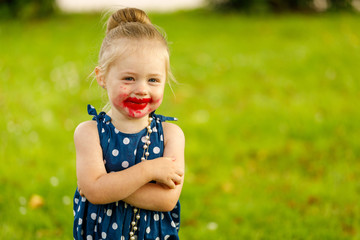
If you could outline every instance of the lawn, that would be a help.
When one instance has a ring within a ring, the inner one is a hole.
[[[360,84],[360,15],[350,14],[252,16],[215,13],[203,10],[151,15],[152,22],[165,29],[170,43],[172,67],[179,84],[173,85],[174,94],[167,87],[165,100],[157,113],[177,117],[186,137],[186,179],[181,197],[182,209],[181,240],[256,239],[360,239],[360,112],[359,108]],[[89,15],[60,15],[50,19],[31,21],[0,21],[0,110],[0,158],[2,165],[0,169],[0,239],[72,239],[72,198],[76,185],[73,131],[80,122],[90,119],[86,112],[86,105],[90,103],[100,110],[107,100],[103,92],[89,76],[97,62],[97,56],[104,33],[102,16]]]

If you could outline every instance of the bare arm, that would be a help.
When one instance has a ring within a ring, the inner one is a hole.
[[[157,211],[168,211],[172,210],[175,206],[180,196],[183,184],[184,175],[182,175],[181,180],[173,189],[167,187],[162,184],[154,184],[150,183],[143,186],[136,191],[128,197],[122,200],[134,206],[145,209]],[[163,123],[164,133],[164,157],[175,158],[175,163],[184,171],[185,164],[184,157],[185,139],[184,135],[182,131],[177,125],[170,123]],[[154,161],[150,160],[149,162]]]
[[[140,188],[152,180],[161,182],[167,186],[171,187],[174,181],[180,181],[182,173],[169,158],[159,158],[155,160],[140,163],[120,172],[107,173],[103,162],[102,151],[100,144],[96,122],[91,121],[80,124],[75,131],[74,139],[76,150],[76,168],[78,183],[79,187],[88,200],[94,204],[104,204],[122,200],[128,197]]]

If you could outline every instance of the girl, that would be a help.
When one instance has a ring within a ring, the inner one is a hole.
[[[78,185],[74,198],[74,225],[73,234],[75,239],[175,239],[179,239],[178,234],[180,223],[180,205],[178,200],[182,189],[184,174],[184,134],[177,125],[164,121],[176,119],[155,114],[154,111],[161,105],[166,80],[171,75],[169,65],[169,53],[166,40],[151,23],[147,15],[142,10],[126,8],[116,11],[108,20],[106,36],[103,41],[99,56],[99,66],[94,70],[98,84],[107,91],[110,109],[107,113],[103,112],[98,114],[92,106],[88,105],[88,113],[94,116],[92,121],[83,122],[75,130],[74,137],[76,152],[76,166]]]

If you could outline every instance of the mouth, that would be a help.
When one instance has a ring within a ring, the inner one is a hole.
[[[125,107],[135,110],[141,110],[145,108],[151,101],[151,98],[140,98],[128,97],[124,102]]]

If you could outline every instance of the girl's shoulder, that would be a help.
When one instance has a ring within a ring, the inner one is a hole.
[[[169,122],[162,122],[162,125],[164,134],[164,138],[165,144],[170,140],[175,139],[179,141],[185,141],[185,136],[183,130],[176,124]]]
[[[74,132],[74,138],[75,142],[79,140],[80,141],[84,139],[90,138],[95,139],[99,139],[97,126],[97,122],[92,120],[91,120],[80,123],[78,126],[77,126]]]

